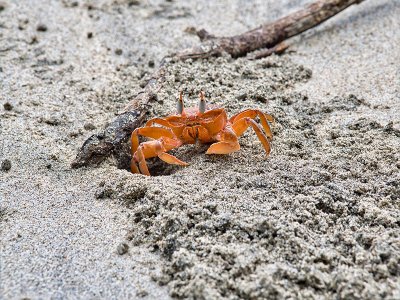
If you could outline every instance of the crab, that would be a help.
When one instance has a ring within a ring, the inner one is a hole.
[[[186,166],[189,164],[166,152],[186,144],[195,144],[197,141],[201,143],[211,143],[205,154],[229,154],[240,149],[238,138],[245,132],[248,127],[252,127],[268,155],[271,150],[270,143],[272,140],[272,133],[268,122],[275,122],[273,117],[256,109],[248,109],[240,112],[228,119],[227,114],[224,108],[213,108],[207,107],[203,90],[200,94],[200,100],[198,108],[194,108],[184,109],[183,96],[183,92],[180,92],[179,99],[177,105],[177,114],[162,118],[155,118],[148,120],[144,127],[136,128],[131,135],[131,145],[132,157],[130,166],[132,173],[140,173],[146,175],[150,175],[146,160],[148,158],[157,157],[167,163],[182,166]],[[139,135],[152,139],[145,142],[139,143]],[[257,116],[260,120],[261,126],[254,120]]]

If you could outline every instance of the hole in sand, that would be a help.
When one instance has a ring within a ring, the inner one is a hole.
[[[153,158],[146,159],[146,160],[148,167],[151,176],[166,176],[171,175],[178,171],[182,167],[174,165],[171,165],[164,162],[157,157]],[[125,159],[123,162],[119,161],[116,168],[125,170],[130,173],[130,156],[129,159]]]
[[[171,175],[178,171],[178,170],[182,168],[183,167],[179,166],[168,164],[156,157],[157,158],[152,158],[147,160],[150,173],[153,176],[166,176]]]
[[[190,168],[191,164],[195,164],[196,159],[192,159],[198,156],[204,156],[206,151],[209,146],[208,144],[198,144],[194,145],[184,145],[181,147],[173,150],[167,153],[175,156],[179,159],[188,163],[190,165],[186,167],[176,165],[172,165],[164,162],[160,159],[156,157],[157,158],[151,158],[146,160],[148,164],[149,171],[152,176],[164,176],[171,175],[175,173],[184,168]]]
[[[177,149],[175,149],[167,153],[175,156],[180,159],[190,164],[194,163],[193,158],[199,156],[204,156],[209,144],[199,144],[195,145],[185,145]],[[176,165],[172,165],[164,162],[157,157],[145,159],[151,176],[166,176],[171,175],[186,167]],[[129,163],[131,159],[130,150],[127,146],[119,154],[116,158],[117,162],[117,168],[126,170],[130,171]]]

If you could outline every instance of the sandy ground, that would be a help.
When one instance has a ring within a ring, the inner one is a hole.
[[[111,160],[96,168],[72,170],[70,164],[83,141],[113,118],[137,92],[165,54],[198,43],[197,38],[184,31],[189,26],[207,29],[218,35],[229,35],[244,31],[293,11],[307,1],[152,1],[105,0],[101,1],[18,1],[0,0],[1,197],[0,224],[1,231],[0,294],[3,299],[86,299],[133,298],[164,299],[175,297],[202,299],[269,299],[296,298],[321,299],[400,299],[400,63],[400,5],[399,1],[371,0],[351,8],[320,26],[292,40],[293,45],[287,54],[257,61],[223,58],[199,62],[175,63],[168,68],[167,80],[149,116],[164,116],[174,111],[178,88],[185,89],[188,106],[197,103],[197,93],[204,88],[210,103],[225,107],[229,116],[247,108],[259,108],[275,117],[273,151],[267,159],[255,134],[249,130],[240,140],[242,150],[229,156],[205,156],[205,145],[185,146],[172,153],[191,164],[187,168],[170,167],[154,159],[149,162],[153,177],[132,174],[116,168]]]

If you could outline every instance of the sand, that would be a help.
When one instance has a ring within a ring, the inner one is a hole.
[[[191,164],[185,168],[167,165],[155,159],[149,161],[151,178],[116,168],[113,158],[95,168],[70,169],[70,164],[84,140],[108,123],[139,91],[164,55],[197,43],[197,38],[184,31],[188,27],[204,28],[218,35],[229,35],[244,31],[293,11],[307,1],[223,1],[217,2],[121,1],[1,1],[0,6],[0,109],[1,119],[0,296],[5,299],[64,299],[121,298],[167,299],[173,297],[196,299],[267,299],[297,298],[320,299],[400,299],[400,293],[400,72],[400,5],[394,1],[370,0],[349,9],[320,26],[292,40],[293,45],[286,54],[255,61],[224,58],[173,64],[168,67],[167,80],[148,116],[166,116],[175,110],[177,90],[184,89],[188,106],[196,105],[198,92],[204,88],[208,103],[225,107],[230,116],[247,108],[260,109],[274,116],[272,152],[267,158],[254,132],[249,130],[240,138],[241,150],[229,156],[205,156],[207,145],[190,145],[174,150],[173,154]]]

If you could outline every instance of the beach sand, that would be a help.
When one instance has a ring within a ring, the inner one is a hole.
[[[156,159],[149,159],[150,172],[155,176],[148,177],[117,168],[112,157],[97,167],[71,169],[70,165],[83,141],[113,119],[138,92],[165,55],[198,43],[198,38],[187,32],[188,27],[204,28],[218,36],[237,34],[284,15],[301,7],[306,1],[184,1],[18,1],[0,0],[0,113],[1,119],[0,294],[3,299],[166,299],[173,297],[196,299],[400,299],[400,31],[400,6],[397,1],[369,0],[351,7],[323,24],[291,40],[287,54],[254,61],[224,57],[202,61],[175,62],[167,67],[166,81],[151,109],[148,118],[174,113],[179,89],[184,89],[186,106],[197,106],[199,90],[204,90],[209,104],[224,107],[229,116],[248,108],[259,109],[274,116],[272,153],[267,157],[255,133],[250,129],[240,138],[241,150],[225,157],[204,155],[208,145],[187,145],[171,152],[191,165],[184,168],[165,164]]]

